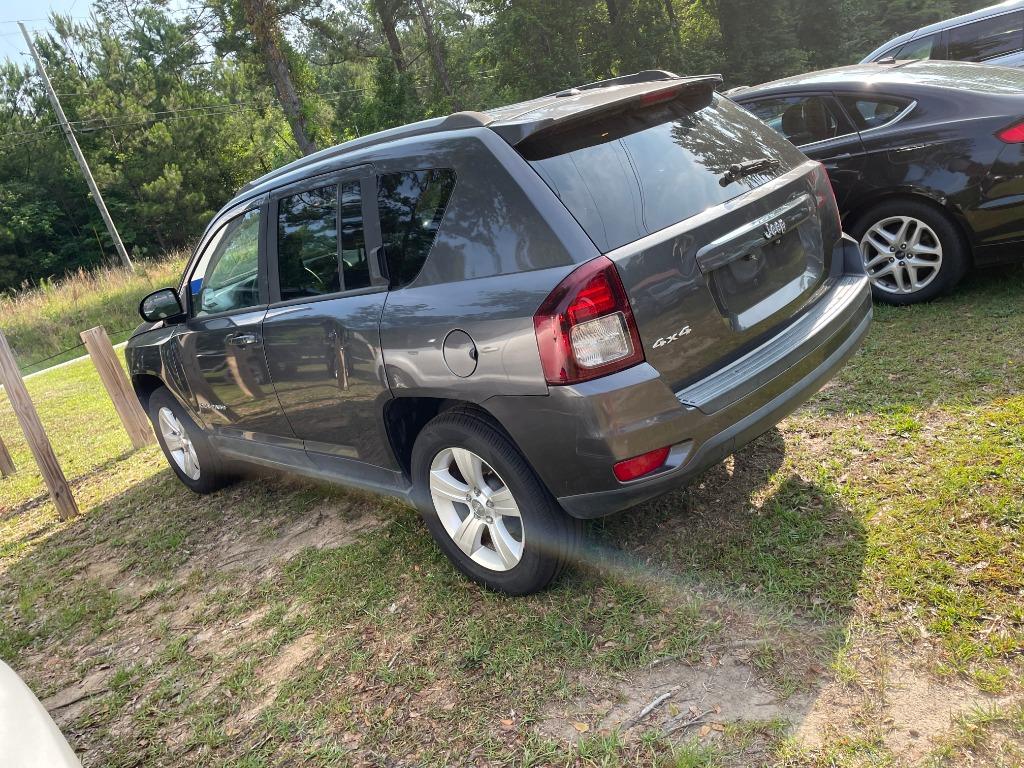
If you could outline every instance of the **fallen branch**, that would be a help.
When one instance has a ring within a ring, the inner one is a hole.
[[[625,732],[636,726],[648,715],[667,700],[672,697],[673,692],[668,692],[659,696],[648,704],[634,717],[624,723],[620,730]]]
[[[703,722],[707,717],[709,713],[704,712],[697,715],[693,715],[689,713],[679,715],[667,721],[663,727],[663,733],[667,736],[679,730],[697,725]]]

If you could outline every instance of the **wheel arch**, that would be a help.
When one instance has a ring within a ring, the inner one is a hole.
[[[164,382],[158,377],[151,374],[141,373],[132,375],[131,382],[137,398],[145,411],[148,413],[150,399],[153,393],[158,389],[165,386]]]
[[[843,229],[848,232],[873,208],[881,204],[903,199],[927,205],[942,215],[953,224],[959,235],[970,264],[974,264],[974,241],[969,228],[962,215],[943,198],[926,190],[914,190],[895,189],[874,193],[869,197],[862,197],[853,205],[847,208],[843,215],[844,224]]]
[[[461,410],[473,412],[499,430],[519,449],[518,445],[501,423],[482,405],[466,400],[436,397],[410,396],[393,398],[385,406],[383,415],[389,443],[399,465],[406,475],[411,477],[411,463],[413,447],[417,438],[425,426],[436,416],[456,408]]]

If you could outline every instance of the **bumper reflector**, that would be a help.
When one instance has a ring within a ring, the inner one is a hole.
[[[670,447],[666,446],[623,461],[617,462],[612,469],[617,479],[623,482],[632,480],[644,475],[662,466],[668,458]]]

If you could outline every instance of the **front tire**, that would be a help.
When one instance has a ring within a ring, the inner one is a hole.
[[[194,492],[201,494],[211,493],[232,482],[234,478],[225,469],[223,463],[211,445],[206,435],[172,394],[164,386],[151,393],[149,404],[149,414],[159,443],[172,470],[181,482]]]
[[[850,234],[858,241],[866,271],[871,281],[873,298],[877,301],[895,305],[906,305],[931,300],[952,290],[967,272],[969,264],[968,249],[959,230],[946,214],[926,202],[903,198],[884,201],[871,208],[855,222]]]
[[[582,525],[562,510],[509,438],[485,415],[471,409],[456,408],[437,416],[422,430],[413,448],[412,467],[416,500],[424,521],[440,548],[462,573],[485,587],[510,595],[525,595],[544,589],[564,568],[577,549]]]

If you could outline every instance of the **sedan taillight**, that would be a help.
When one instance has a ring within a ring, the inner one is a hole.
[[[561,385],[582,382],[630,367],[645,360],[635,320],[615,265],[607,257],[601,256],[581,266],[568,275],[551,293],[534,316],[534,326],[544,374],[548,384]]]
[[[1015,144],[1020,143],[1024,143],[1024,121],[1021,121],[998,132],[995,136],[1005,143]]]

